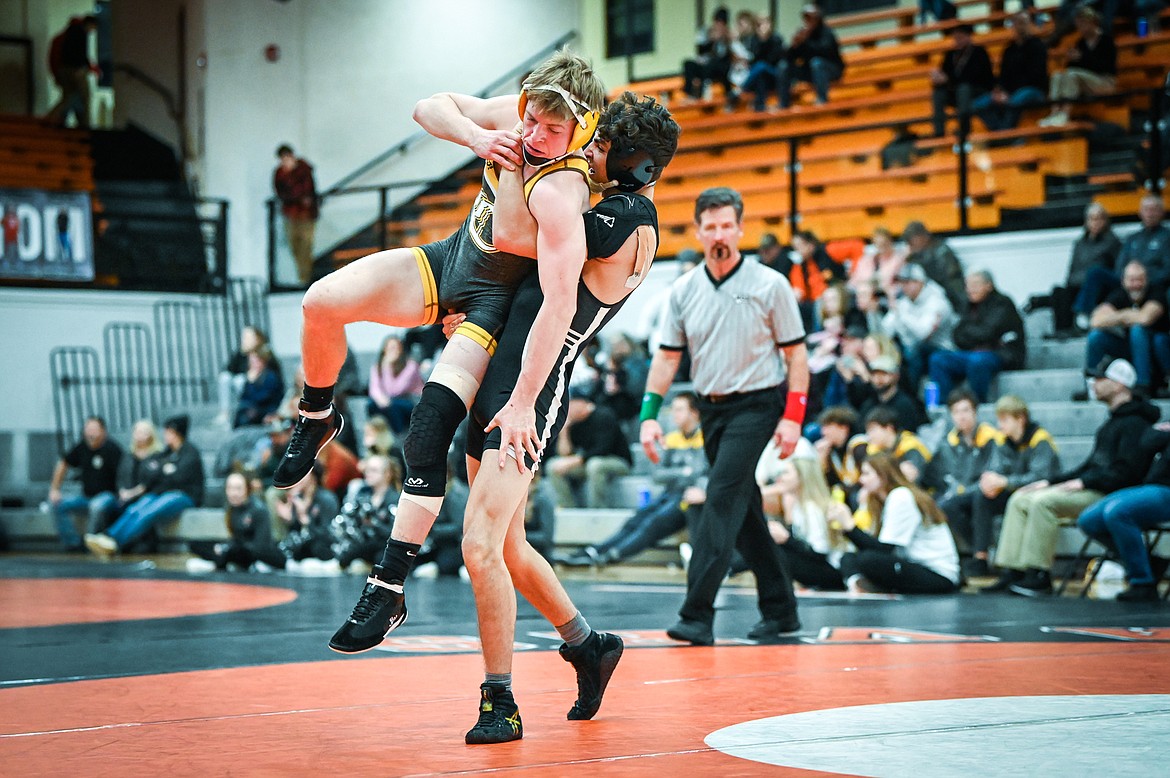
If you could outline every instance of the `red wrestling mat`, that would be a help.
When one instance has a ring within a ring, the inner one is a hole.
[[[707,746],[703,738],[724,726],[781,714],[875,703],[994,696],[1170,693],[1170,645],[1125,643],[955,643],[632,649],[624,656],[596,721],[570,723],[563,718],[575,695],[570,669],[554,652],[530,652],[517,655],[514,686],[526,730],[523,741],[497,746],[464,746],[462,733],[474,723],[481,668],[477,655],[371,658],[88,681],[0,690],[0,763],[10,775],[159,776],[441,775],[501,772],[537,776],[641,776],[658,774],[740,776],[819,775],[730,757]]]
[[[296,598],[296,591],[276,587],[204,582],[103,578],[0,579],[0,628],[37,627],[67,624],[177,617],[256,609],[290,602]]]

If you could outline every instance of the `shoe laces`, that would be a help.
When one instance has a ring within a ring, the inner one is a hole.
[[[364,623],[373,617],[377,611],[385,605],[393,593],[383,587],[368,583],[358,602],[355,606],[349,620],[358,623]]]

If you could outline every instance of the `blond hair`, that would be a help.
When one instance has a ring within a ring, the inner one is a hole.
[[[604,86],[596,74],[590,62],[566,49],[557,52],[534,69],[525,80],[525,85],[533,87],[555,85],[565,90],[591,110],[599,111],[605,106],[606,92]],[[533,109],[556,117],[563,122],[576,118],[559,93],[534,89],[527,92],[529,102]]]

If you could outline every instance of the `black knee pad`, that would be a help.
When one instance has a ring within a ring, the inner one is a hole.
[[[406,477],[403,491],[408,494],[440,497],[445,494],[447,470],[447,455],[457,428],[467,414],[466,406],[456,393],[442,384],[427,382],[424,387],[420,400],[412,412],[409,429],[403,445],[403,451],[406,464]]]

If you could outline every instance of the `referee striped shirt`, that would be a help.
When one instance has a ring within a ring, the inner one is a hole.
[[[785,365],[778,348],[803,343],[805,333],[797,302],[787,278],[759,262],[742,259],[729,275],[717,281],[703,263],[674,281],[661,329],[661,348],[676,350],[687,348],[691,354],[693,387],[699,395],[718,395],[756,391],[779,385],[785,379]]]

